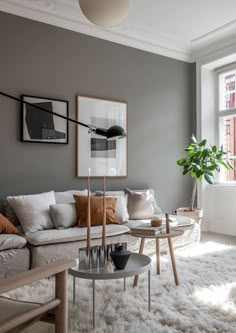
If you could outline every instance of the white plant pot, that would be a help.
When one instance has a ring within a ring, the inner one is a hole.
[[[195,220],[197,222],[195,223],[201,224],[201,222],[203,215],[203,209],[198,208],[194,208],[192,212],[189,207],[181,207],[176,210],[177,215],[179,215],[189,217]]]

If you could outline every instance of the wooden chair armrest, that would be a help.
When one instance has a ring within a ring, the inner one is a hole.
[[[15,276],[0,280],[0,294],[4,293],[31,283],[42,279],[59,273],[65,271],[74,266],[75,266],[75,261],[66,259],[63,259],[58,261],[44,266],[40,266],[30,270],[20,273]]]

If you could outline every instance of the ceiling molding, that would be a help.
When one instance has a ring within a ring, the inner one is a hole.
[[[220,39],[222,39],[229,36],[229,35],[236,34],[236,20],[234,20],[226,24],[219,28],[213,30],[203,35],[198,37],[193,40],[191,40],[191,44],[194,46],[195,45],[201,44],[201,45],[209,43],[211,43]]]
[[[103,29],[91,24],[85,19],[83,17],[72,15],[75,17],[62,16],[57,9],[55,2],[52,0],[38,0],[29,6],[29,1],[25,0],[21,0],[20,4],[10,0],[1,0],[0,5],[0,10],[5,12],[56,26],[88,35],[110,41],[120,44],[157,54],[188,62],[192,61],[190,53],[186,46],[183,46],[184,43],[177,40],[175,41],[167,36],[160,36],[159,40],[152,40],[150,35],[146,35],[140,31],[135,32],[135,27],[133,27],[132,33],[125,24],[117,28],[107,29]]]
[[[188,42],[179,38],[160,32],[153,31],[144,26],[142,26],[128,20],[124,21],[120,26],[109,29],[104,29],[91,24],[82,14],[78,5],[78,0],[20,0],[0,0],[0,10],[12,14],[55,26],[99,38],[138,49],[187,62],[193,62],[208,56],[224,47],[225,48],[229,47],[236,42],[236,19],[217,29],[211,31]]]

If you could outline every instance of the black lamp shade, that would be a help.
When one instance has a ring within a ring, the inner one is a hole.
[[[106,133],[107,139],[108,140],[114,140],[126,137],[126,134],[124,130],[121,126],[115,125],[113,126],[111,126],[107,131],[107,135]]]

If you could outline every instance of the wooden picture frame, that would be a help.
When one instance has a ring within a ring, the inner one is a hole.
[[[77,177],[79,178],[88,177],[88,169],[91,169],[90,177],[98,177],[121,178],[127,177],[127,137],[117,140],[113,140],[109,141],[104,137],[92,133],[88,134],[88,128],[81,126],[77,126]],[[114,125],[118,125],[122,127],[127,135],[127,103],[125,102],[86,96],[77,95],[77,120],[84,123],[100,128],[108,129],[110,127]]]

